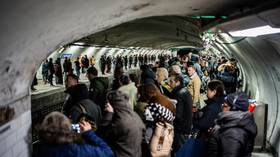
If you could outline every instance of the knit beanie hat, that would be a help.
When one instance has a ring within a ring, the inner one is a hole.
[[[236,111],[240,110],[243,111],[247,111],[248,109],[249,103],[247,94],[246,94],[243,92],[235,92],[237,93],[233,93],[229,94],[226,98],[225,96],[225,100],[230,107],[231,107],[231,111]]]
[[[125,105],[129,103],[129,99],[128,95],[118,90],[116,90],[109,92],[107,95],[107,99],[112,106],[115,107],[119,106],[120,105]]]

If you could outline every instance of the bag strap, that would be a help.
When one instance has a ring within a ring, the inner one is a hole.
[[[80,108],[83,114],[87,114],[87,112],[85,108],[82,104],[79,103],[78,105]]]

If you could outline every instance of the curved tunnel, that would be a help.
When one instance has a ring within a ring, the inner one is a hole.
[[[111,0],[101,1],[96,0],[83,2],[61,0],[48,2],[42,1],[29,0],[24,2],[18,1],[14,2],[6,1],[1,2],[1,37],[0,41],[2,49],[0,56],[1,73],[0,92],[0,107],[9,107],[14,109],[15,115],[8,121],[1,121],[0,134],[1,156],[29,156],[30,151],[31,119],[31,98],[30,85],[37,69],[45,58],[61,46],[77,41],[81,41],[101,45],[118,45],[124,47],[150,47],[156,49],[165,49],[188,46],[195,47],[202,47],[201,32],[207,28],[216,31],[221,30],[226,33],[232,31],[266,25],[271,25],[279,28],[280,20],[278,19],[280,11],[279,2],[268,1],[268,5],[263,5],[261,1],[243,1],[225,2],[221,1],[211,2],[204,0],[187,2],[183,0],[177,0],[173,2],[166,0],[151,1],[147,0],[123,1],[125,0],[115,1]],[[278,153],[280,148],[279,100],[280,74],[280,40],[279,34],[243,38],[234,38],[226,34],[218,33],[209,52],[236,58],[243,72],[244,90],[257,100],[268,104],[267,141]],[[207,15],[205,14],[220,15],[226,15],[230,18],[224,20],[197,20],[189,17],[196,15]],[[104,42],[105,33],[108,39]],[[1,110],[2,114],[7,114]]]

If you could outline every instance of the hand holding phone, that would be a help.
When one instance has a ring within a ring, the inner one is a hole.
[[[83,121],[79,123],[80,127],[81,134],[82,133],[92,129],[90,123],[85,121]]]
[[[72,124],[71,126],[73,131],[77,133],[80,133],[80,128],[79,124]]]

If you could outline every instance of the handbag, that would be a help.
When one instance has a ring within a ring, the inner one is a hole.
[[[150,146],[151,156],[154,157],[165,157],[169,155],[171,151],[173,142],[174,134],[174,127],[170,124],[166,122],[157,122],[154,131],[153,135],[150,142]]]

